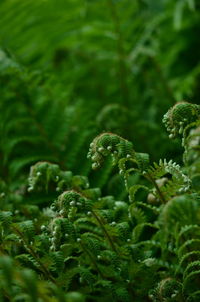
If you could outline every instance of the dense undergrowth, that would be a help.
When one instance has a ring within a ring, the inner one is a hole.
[[[113,165],[118,166],[120,176],[123,180],[129,198],[117,201],[113,196],[102,196],[100,188],[91,188],[87,176],[75,175],[70,171],[62,170],[57,164],[46,161],[39,161],[31,167],[28,182],[13,192],[2,179],[1,186],[1,204],[3,209],[0,214],[1,240],[1,256],[0,260],[1,274],[1,301],[153,301],[199,301],[200,295],[199,285],[200,271],[200,224],[199,188],[200,172],[199,168],[200,120],[200,106],[180,101],[164,115],[163,121],[172,138],[181,135],[184,149],[183,160],[185,166],[182,167],[172,160],[168,161],[164,159],[150,166],[149,154],[136,152],[132,143],[118,135],[108,132],[102,133],[91,142],[88,156],[93,162],[92,166],[95,170],[103,165],[107,157],[111,157]]]
[[[196,302],[200,301],[200,159],[199,50],[200,5],[192,0],[139,0],[135,1],[121,0],[84,1],[80,0],[53,0],[41,1],[1,0],[0,5],[0,229],[0,301],[25,302],[133,302]]]

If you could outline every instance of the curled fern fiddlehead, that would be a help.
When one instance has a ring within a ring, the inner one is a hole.
[[[115,103],[112,104],[109,104],[103,107],[103,108],[100,112],[97,117],[97,122],[98,124],[101,128],[102,129],[106,131],[110,131],[115,132],[119,134],[122,134],[122,130],[124,133],[126,129],[128,124],[129,115],[129,111],[124,107],[119,104]]]
[[[112,155],[114,164],[118,162],[120,160],[119,159],[127,157],[128,158],[134,157],[135,153],[132,143],[115,134],[109,133],[103,133],[96,137],[90,145],[90,148],[88,153],[88,157],[91,158],[91,159],[93,163],[91,168],[96,169],[102,165],[104,161],[106,156],[111,155]]]
[[[58,165],[49,163],[50,162],[38,162],[33,166],[31,167],[29,179],[29,186],[28,190],[29,192],[33,190],[38,184],[39,183],[45,184],[46,188],[47,191],[50,180],[51,181],[58,182],[59,178],[60,169]]]
[[[167,278],[163,280],[157,285],[157,286],[155,290],[151,291],[150,295],[149,296],[152,301],[157,302],[179,302],[183,301],[182,298],[182,287],[181,283],[171,278]]]
[[[163,122],[166,126],[167,130],[170,134],[169,135],[170,138],[174,138],[178,136],[179,134],[183,134],[184,129],[187,125],[192,123],[196,121],[196,120],[200,118],[200,109],[199,105],[193,104],[186,102],[180,102],[176,104],[171,108],[170,108],[163,118]]]
[[[90,148],[88,154],[88,158],[91,158],[92,162],[93,162],[92,167],[94,169],[101,167],[104,161],[107,156],[111,155],[113,160],[113,165],[118,164],[119,168],[119,173],[124,175],[125,185],[128,190],[127,178],[131,172],[136,171],[142,173],[148,167],[149,163],[149,155],[145,153],[138,153],[134,151],[133,145],[131,142],[115,134],[111,133],[103,133],[96,137],[90,145]]]
[[[72,188],[76,190],[88,189],[89,188],[89,184],[88,179],[86,176],[78,175],[73,175],[71,171],[65,171],[61,170],[59,166],[55,164],[45,161],[37,162],[37,163],[31,167],[28,181],[29,185],[28,190],[30,192],[37,190],[42,190],[44,186],[47,192],[49,188],[52,183],[56,187],[56,191],[58,192],[63,191],[67,189]]]

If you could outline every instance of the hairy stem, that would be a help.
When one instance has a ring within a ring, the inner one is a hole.
[[[166,201],[164,196],[155,180],[147,171],[146,174],[144,176],[146,175],[146,178],[151,181],[151,182],[154,186],[160,198],[161,202],[165,204],[167,201]]]
[[[32,247],[27,241],[24,237],[23,233],[18,230],[18,229],[13,226],[14,231],[18,234],[23,241],[24,243],[27,247],[32,257],[36,260],[40,267],[41,272],[45,275],[47,279],[51,280],[55,285],[56,283],[56,282],[52,275],[51,274],[48,270],[40,260],[39,256],[37,254]]]
[[[102,223],[101,217],[99,217],[93,210],[91,211],[93,215],[99,224],[99,225],[104,233],[106,237],[107,238],[110,245],[113,250],[117,253],[117,251],[113,242],[112,239],[104,226],[103,221]]]
[[[89,257],[94,266],[101,277],[103,280],[104,278],[104,277],[95,260],[93,256],[86,248],[83,242],[81,240],[80,244],[83,250]]]

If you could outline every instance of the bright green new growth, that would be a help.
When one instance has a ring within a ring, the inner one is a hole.
[[[99,188],[91,188],[87,176],[74,175],[71,171],[65,171],[56,164],[45,161],[40,161],[31,167],[24,198],[30,198],[29,204],[25,204],[9,193],[4,193],[12,199],[0,214],[1,243],[0,278],[1,300],[26,301],[63,302],[106,301],[123,302],[142,301],[165,302],[197,302],[200,298],[199,284],[200,272],[200,210],[199,203],[200,199],[198,185],[200,170],[198,163],[199,129],[198,106],[187,103],[177,103],[165,116],[164,120],[169,128],[169,122],[174,125],[175,133],[184,136],[184,168],[171,160],[164,160],[151,164],[148,154],[136,152],[132,143],[118,135],[111,133],[102,133],[91,142],[88,156],[92,162],[93,168],[104,167],[104,160],[111,155],[114,164],[118,166],[120,175],[124,180],[127,194],[123,200],[117,200],[112,196],[104,196]],[[5,183],[0,186],[6,192]],[[36,200],[42,200],[40,204],[35,203]],[[178,131],[180,125],[182,130]]]
[[[195,104],[191,104],[187,102],[181,102],[176,104],[164,115],[163,119],[163,123],[164,123],[166,127],[168,132],[170,133],[169,137],[171,138],[175,138],[179,135],[183,134],[185,128],[190,124],[199,120],[200,116],[200,106]]]
[[[112,155],[114,164],[119,162],[118,161],[122,158],[134,158],[135,154],[132,143],[115,134],[109,133],[103,133],[94,139],[92,143],[90,145],[90,149],[88,154],[88,158],[92,158],[91,159],[93,163],[91,168],[95,169],[101,166],[104,161],[104,158],[110,154]]]

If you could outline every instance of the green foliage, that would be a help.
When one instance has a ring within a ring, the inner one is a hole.
[[[142,301],[149,299],[153,301],[198,301],[199,293],[200,259],[199,251],[200,245],[200,228],[199,219],[200,215],[199,196],[190,178],[192,161],[188,165],[188,145],[190,134],[198,121],[189,118],[185,124],[186,111],[191,109],[187,106],[183,114],[173,115],[174,123],[184,121],[181,125],[184,129],[179,134],[183,134],[184,157],[187,164],[182,168],[172,161],[161,160],[151,166],[148,154],[135,152],[132,143],[115,134],[109,133],[104,133],[96,137],[90,145],[89,157],[98,167],[102,166],[107,156],[113,156],[113,165],[119,165],[119,172],[123,177],[129,200],[118,201],[111,196],[103,196],[99,188],[90,188],[89,182],[86,176],[73,175],[70,171],[61,170],[59,165],[44,161],[40,161],[31,167],[27,185],[23,192],[16,193],[22,198],[15,202],[11,199],[0,215],[1,239],[1,277],[2,299],[28,299],[28,301],[40,300],[59,301],[107,301],[111,299],[116,302],[137,300]],[[131,184],[130,180],[134,174],[140,175],[141,184]],[[35,205],[30,202],[38,198],[42,201]],[[29,205],[23,205],[23,201],[29,196]],[[146,193],[142,198],[138,194],[141,190]],[[51,199],[50,204],[46,206],[46,197]],[[13,194],[7,192],[8,197]]]
[[[200,7],[197,1],[109,0],[94,1],[86,0],[55,0],[39,1],[3,0],[0,4],[1,19],[0,56],[0,286],[0,302],[133,302],[196,302],[200,301],[200,133],[199,77],[200,73],[198,38]],[[162,116],[164,125],[169,133],[169,139],[161,124]],[[182,100],[189,99],[191,103]]]

